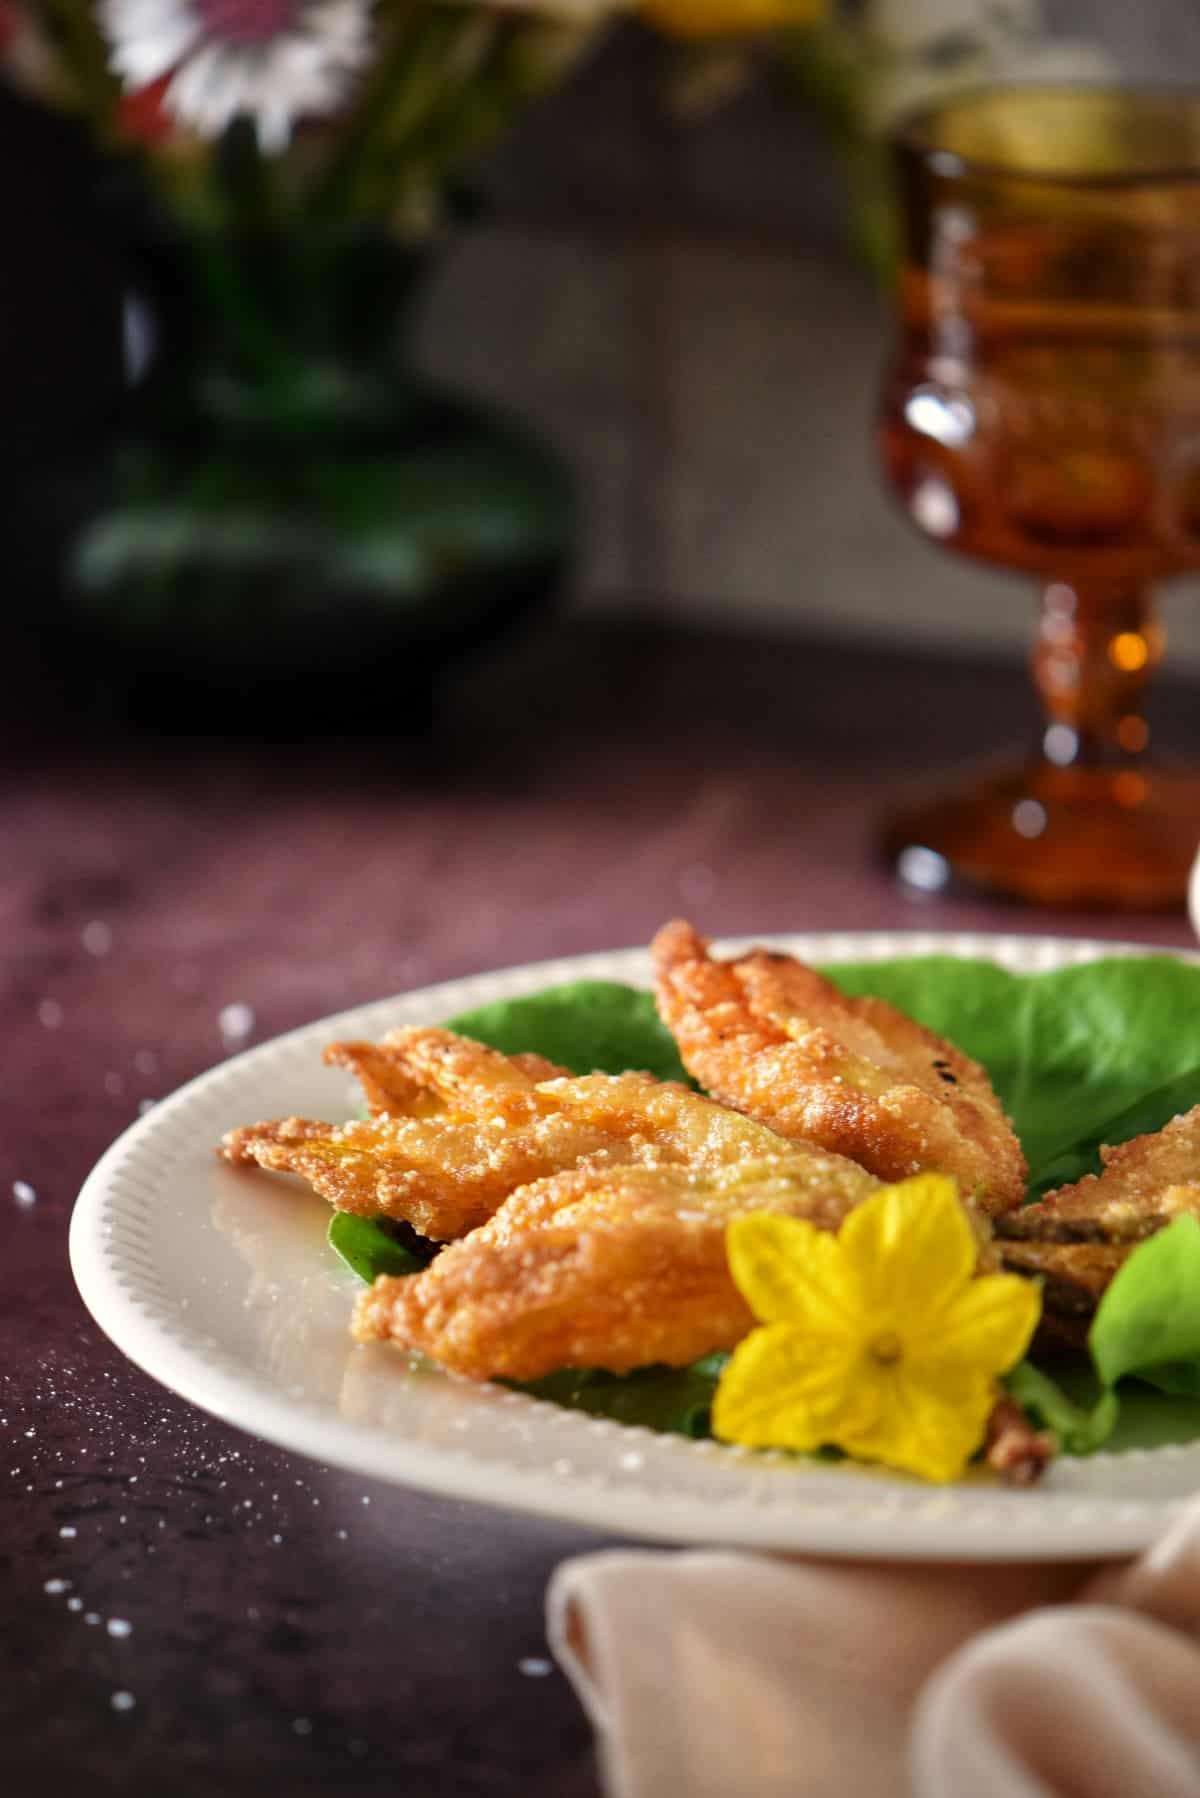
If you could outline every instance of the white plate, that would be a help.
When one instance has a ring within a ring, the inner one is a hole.
[[[323,1243],[328,1207],[280,1177],[234,1172],[212,1153],[221,1133],[237,1124],[293,1113],[341,1120],[355,1109],[345,1074],[322,1066],[319,1051],[335,1037],[374,1037],[399,1024],[438,1022],[477,1005],[581,977],[648,983],[649,962],[642,950],[555,961],[463,980],[346,1012],[252,1049],[200,1076],[127,1130],[91,1173],[74,1211],[69,1250],[79,1290],[98,1323],[128,1356],[158,1380],[206,1410],[272,1442],[366,1475],[641,1537],[854,1556],[965,1560],[1076,1558],[1124,1554],[1149,1542],[1200,1483],[1200,1444],[1058,1462],[1034,1492],[1002,1489],[981,1476],[950,1489],[934,1488],[878,1470],[792,1460],[632,1428],[452,1377],[382,1345],[355,1346],[346,1333],[355,1281]],[[772,943],[816,962],[936,952],[989,957],[1016,971],[1037,971],[1120,952],[1115,945],[1046,938],[874,933],[773,938]]]

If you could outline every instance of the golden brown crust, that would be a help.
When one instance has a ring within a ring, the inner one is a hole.
[[[392,1032],[379,1045],[365,1040],[330,1044],[323,1053],[325,1063],[346,1068],[360,1080],[371,1115],[429,1115],[461,1101],[468,1089],[479,1104],[513,1085],[514,1071],[523,1084],[567,1076],[567,1070],[537,1054],[523,1053],[508,1057],[470,1039],[452,1038],[449,1032],[416,1029]],[[465,1053],[457,1056],[446,1041],[468,1045]]]
[[[338,1126],[297,1118],[232,1131],[220,1148],[228,1160],[301,1176],[338,1209],[402,1218],[433,1240],[450,1241],[483,1224],[517,1187],[581,1166],[674,1165],[698,1172],[786,1154],[792,1146],[763,1126],[676,1083],[662,1083],[643,1073],[534,1080],[519,1062],[445,1031],[406,1032],[394,1045],[421,1091],[436,1093],[437,1110],[404,1116],[388,1112]],[[349,1045],[349,1059],[379,1080],[379,1063],[358,1054],[358,1045]],[[389,1066],[384,1071],[393,1095],[400,1091]]]
[[[445,1367],[472,1378],[532,1379],[564,1367],[602,1367],[618,1373],[653,1363],[684,1366],[709,1351],[735,1347],[754,1322],[732,1279],[724,1247],[728,1219],[746,1211],[769,1210],[807,1218],[822,1228],[836,1229],[850,1209],[877,1188],[877,1182],[859,1168],[818,1151],[789,1149],[779,1159],[728,1166],[701,1173],[666,1166],[584,1170],[547,1179],[516,1192],[486,1225],[445,1250],[424,1273],[400,1279],[381,1278],[358,1302],[352,1330],[360,1340],[385,1340],[426,1353]]]
[[[1134,1245],[1129,1244],[1005,1241],[1000,1244],[1002,1268],[1030,1277],[1040,1277],[1045,1283],[1045,1304],[1058,1315],[1090,1317],[1101,1297]]]
[[[320,1140],[328,1133],[330,1125],[317,1121],[294,1117],[235,1128],[225,1134],[218,1150],[224,1159],[241,1166],[268,1165],[262,1158],[264,1154],[279,1150],[280,1156],[303,1147],[307,1143]]]
[[[1136,1242],[1152,1234],[1180,1214],[1200,1214],[1200,1110],[1200,1105],[1170,1121],[1162,1130],[1101,1150],[1102,1172],[1047,1194],[1042,1200],[1003,1220],[1003,1234],[1044,1241],[1075,1241]]]
[[[1131,1243],[1076,1243],[998,1240],[1002,1269],[1040,1280],[1043,1288],[1043,1308],[1035,1345],[1042,1350],[1084,1349],[1096,1306],[1135,1245]]]
[[[1041,1347],[1084,1348],[1094,1311],[1114,1277],[1137,1245],[1180,1215],[1200,1215],[1200,1111],[1200,1106],[1172,1120],[1164,1129],[1100,1151],[1103,1171],[1050,1193],[1040,1201],[996,1220],[997,1245],[1005,1268],[1043,1280],[1044,1308],[1038,1339]]]
[[[705,941],[689,924],[677,920],[661,929],[653,944],[659,1012],[677,1040],[685,1066],[708,1092],[794,1141],[809,1141],[855,1160],[882,1179],[896,1180],[924,1170],[954,1175],[985,1212],[1000,1213],[1021,1204],[1027,1164],[982,1067],[890,1006],[875,998],[849,999],[820,974],[789,956],[761,950],[726,962],[712,960]]]

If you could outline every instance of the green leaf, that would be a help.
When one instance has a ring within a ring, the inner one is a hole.
[[[1200,1068],[1200,969],[1165,956],[1111,958],[1038,975],[1014,975],[987,962],[947,957],[908,958],[884,963],[843,964],[827,970],[845,992],[880,996],[953,1042],[985,1066],[1013,1122],[1030,1164],[1032,1182],[1037,1190],[1049,1169],[1084,1144],[1115,1139],[1116,1121],[1161,1089],[1160,1104],[1150,1127],[1159,1128],[1174,1112],[1160,1115],[1175,1082],[1186,1096],[1188,1074]]]
[[[1089,1453],[1100,1447],[1115,1453],[1189,1442],[1200,1436],[1200,1400],[1163,1393],[1134,1376],[1125,1380],[1118,1395],[1108,1392],[1087,1359],[1082,1356],[1056,1357],[1052,1364],[1054,1379],[1043,1369],[1029,1369],[1038,1385],[1026,1380],[1025,1363],[1007,1379],[1014,1398],[1032,1412],[1036,1420],[1056,1431],[1066,1453]],[[1069,1440],[1083,1418],[1086,1436]],[[1065,1403],[1067,1410],[1055,1409]]]
[[[364,1281],[371,1283],[381,1274],[397,1276],[418,1272],[426,1266],[436,1251],[436,1245],[426,1242],[412,1231],[402,1232],[379,1220],[346,1212],[335,1212],[330,1221],[327,1238],[330,1245],[347,1265]]]
[[[1099,1129],[1094,1129],[1052,1161],[1043,1165],[1030,1185],[1032,1194],[1039,1196],[1061,1185],[1073,1183],[1101,1169],[1100,1147],[1121,1144],[1139,1136],[1160,1130],[1175,1117],[1200,1103],[1200,1067],[1196,1067],[1141,1097],[1119,1115],[1110,1119]]]
[[[595,1369],[565,1369],[521,1385],[504,1381],[529,1395],[595,1414],[607,1416],[623,1423],[696,1438],[710,1435],[711,1405],[721,1371],[729,1357],[723,1353],[713,1353],[682,1369],[653,1365],[622,1376]]]
[[[652,994],[618,983],[586,980],[560,985],[529,996],[499,1001],[457,1016],[446,1026],[508,1054],[535,1051],[580,1075],[596,1071],[616,1074],[631,1069],[648,1071],[661,1079],[690,1082],[672,1037],[658,1017]]]
[[[1192,1442],[1200,1437],[1200,1400],[1178,1395],[1170,1395],[1146,1384],[1140,1379],[1132,1379],[1123,1384],[1120,1395],[1120,1415],[1112,1435],[1105,1446],[1108,1451],[1116,1453]]]
[[[1089,1335],[1089,1345],[1099,1377],[1111,1388],[1124,1376],[1134,1374],[1173,1393],[1200,1394],[1200,1220],[1183,1215],[1131,1253],[1103,1296]]]
[[[1120,1408],[1116,1395],[1110,1391],[1101,1392],[1088,1407],[1074,1402],[1051,1377],[1028,1361],[1022,1361],[1003,1381],[1010,1395],[1034,1420],[1053,1432],[1064,1452],[1074,1455],[1084,1455],[1094,1452],[1109,1439],[1117,1422]]]

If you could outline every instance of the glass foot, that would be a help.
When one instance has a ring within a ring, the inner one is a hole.
[[[885,821],[884,848],[900,879],[912,889],[934,894],[960,886],[1036,904],[1139,910],[1184,907],[1189,873],[1200,842],[1200,773],[1154,768],[1059,768],[1035,761],[1019,767],[992,771],[921,804],[897,812]]]

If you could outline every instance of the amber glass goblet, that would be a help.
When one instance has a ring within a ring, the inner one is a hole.
[[[904,224],[898,340],[887,376],[880,441],[887,480],[917,527],[940,543],[986,563],[1027,571],[1041,587],[1032,668],[1045,716],[1040,743],[1022,762],[985,771],[889,820],[885,845],[904,881],[931,891],[955,881],[1033,902],[1142,908],[1181,904],[1200,835],[1200,776],[1153,761],[1142,697],[1164,646],[1154,607],[1155,584],[1200,566],[1200,94],[1183,89],[997,88],[958,97],[907,123],[894,140]]]

